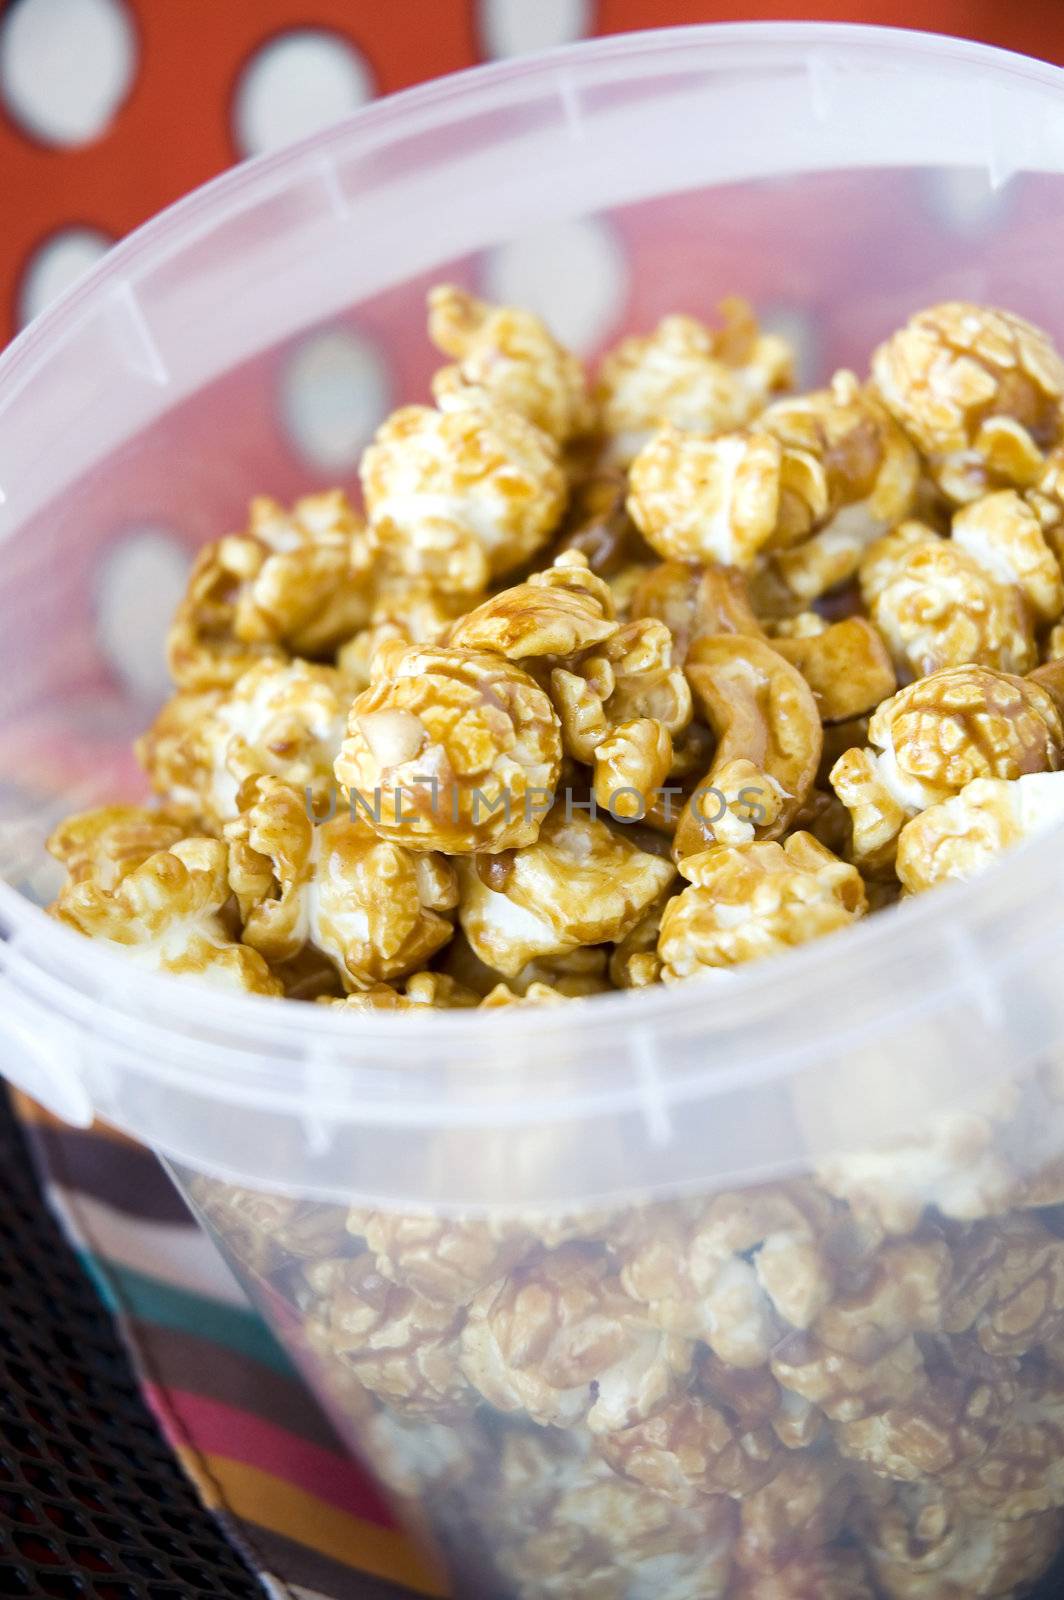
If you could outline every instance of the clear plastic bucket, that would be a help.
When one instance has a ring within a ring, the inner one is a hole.
[[[102,1116],[160,1151],[351,1440],[447,1554],[463,1595],[502,1597],[964,1597],[1017,1595],[1052,1559],[1064,1500],[1064,938],[1060,833],[1027,846],[977,883],[945,890],[715,986],[620,994],[539,1012],[361,1017],[196,989],[141,973],[43,915],[54,886],[42,839],[69,810],[143,792],[128,750],[164,695],[156,664],[172,553],[241,524],[245,500],[353,478],[352,445],[392,403],[421,396],[433,362],[422,333],[425,285],[445,277],[540,303],[587,353],[678,308],[701,314],[735,290],[801,338],[809,383],[853,363],[918,306],[957,295],[1010,307],[1064,337],[1064,75],[1045,65],[944,38],[861,29],[774,24],[627,35],[447,79],[371,107],[332,131],[227,175],[137,233],[0,358],[0,1030],[6,1074],[73,1122]],[[336,350],[367,379],[335,428]]]

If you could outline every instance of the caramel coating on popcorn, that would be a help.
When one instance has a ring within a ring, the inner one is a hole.
[[[334,1207],[226,1184],[199,1174],[190,1181],[190,1194],[210,1227],[218,1233],[237,1260],[251,1272],[265,1277],[293,1261],[323,1259],[335,1255],[345,1242],[345,1214],[342,1207]]]
[[[1064,583],[1058,558],[1044,536],[1038,517],[1015,490],[1004,490],[983,497],[961,508],[952,519],[952,542],[972,557],[986,570],[1019,590],[1039,623],[1056,622],[1064,608]]]
[[[481,651],[495,651],[513,662],[537,657],[567,657],[605,642],[617,629],[609,585],[590,571],[586,558],[576,551],[562,553],[551,567],[534,575],[527,582],[501,592],[466,614],[449,632],[450,646]]]
[[[618,627],[602,645],[551,671],[550,691],[561,725],[565,753],[578,761],[593,764],[597,748],[624,724],[646,720],[656,722],[672,739],[688,730],[692,714],[692,695],[682,668],[674,661],[670,631],[655,619],[636,619]]]
[[[149,972],[177,974],[197,978],[216,987],[269,995],[280,994],[281,988],[259,953],[233,939],[222,914],[231,894],[227,876],[227,852],[224,843],[207,837],[184,838],[147,858],[108,889],[93,879],[65,885],[53,909],[58,919],[83,934],[121,949],[126,957]]]
[[[675,659],[685,661],[694,642],[705,636],[732,633],[764,638],[764,631],[752,607],[744,574],[736,567],[713,564],[704,567],[680,561],[666,561],[656,565],[643,574],[632,596],[631,615],[635,618],[655,618],[665,623],[672,636]]]
[[[197,559],[168,637],[168,660],[174,680],[182,689],[197,691],[231,685],[248,669],[263,660],[283,661],[290,654],[323,657],[369,619],[372,557],[363,522],[341,490],[303,497],[288,513],[275,501],[263,496],[251,501],[248,529],[205,546]]]
[[[377,1268],[385,1277],[437,1305],[464,1306],[491,1283],[507,1274],[535,1246],[535,1237],[528,1229],[516,1224],[498,1225],[471,1220],[456,1222],[429,1215],[420,1216],[375,1212],[367,1217],[355,1211],[348,1222],[352,1232],[363,1238],[375,1257]]]
[[[610,1275],[605,1259],[592,1249],[574,1243],[522,1265],[501,1284],[487,1289],[472,1303],[462,1337],[462,1369],[469,1381],[495,1408],[505,1413],[522,1411],[540,1425],[571,1426],[584,1420],[595,1434],[631,1427],[665,1405],[683,1384],[691,1362],[691,1343],[656,1327]]]
[[[619,830],[574,809],[569,817],[560,801],[543,823],[538,840],[502,860],[496,856],[465,863],[460,867],[462,928],[474,951],[489,967],[507,977],[514,977],[531,960],[561,956],[580,947],[620,940],[676,876],[672,864],[638,848]]]
[[[948,667],[973,664],[1019,674],[1029,671],[1038,661],[1030,614],[1022,590],[988,570],[959,542],[942,538],[921,524],[904,523],[871,547],[859,571],[862,593],[870,615],[890,649],[902,680],[928,675]]]
[[[844,1547],[794,1557],[779,1567],[766,1572],[754,1571],[745,1573],[733,1591],[733,1600],[874,1600],[874,1592],[864,1562],[858,1552]]]
[[[745,635],[718,635],[697,640],[689,653],[686,672],[702,712],[718,741],[714,759],[701,790],[719,789],[729,801],[726,815],[714,815],[722,806],[716,796],[694,798],[686,805],[676,833],[675,850],[678,859],[702,850],[715,840],[740,842],[777,837],[787,829],[813,786],[822,747],[821,723],[813,693],[800,673],[765,641]],[[723,781],[729,772],[741,781],[728,785]],[[733,770],[737,760],[746,764],[739,775]],[[733,798],[742,803],[746,813],[733,807]],[[760,817],[751,813],[751,804],[760,807]]]
[[[1019,1356],[1059,1338],[1064,1330],[1064,1242],[1033,1217],[1022,1215],[979,1224],[953,1248],[954,1279],[943,1325],[951,1332],[972,1332],[988,1356]]]
[[[46,843],[49,853],[65,866],[70,884],[92,882],[105,892],[113,891],[123,878],[157,852],[166,850],[186,835],[185,821],[175,813],[132,806],[112,805],[70,816],[53,831]]]
[[[547,542],[565,508],[566,484],[554,441],[521,415],[498,404],[486,391],[470,388],[445,395],[438,409],[410,405],[390,415],[361,459],[361,480],[374,541],[385,570],[413,578],[428,577],[443,591],[476,596],[490,581],[531,559]]]
[[[349,714],[348,733],[335,763],[335,774],[345,793],[362,796],[372,827],[382,837],[418,850],[441,849],[460,856],[481,849],[499,850],[532,844],[538,836],[544,798],[552,794],[559,772],[562,751],[558,719],[547,695],[525,671],[495,654],[452,648],[413,647],[388,660],[387,670],[356,698]]]
[[[993,487],[1025,487],[1039,480],[1047,453],[1061,440],[1064,364],[1046,334],[1015,314],[961,302],[947,302],[919,312],[872,355],[873,379],[882,401],[923,453],[936,484],[956,503],[967,503]]]
[[[991,865],[1002,852],[1064,819],[1064,773],[1029,774],[1013,780],[979,778],[966,785],[957,796],[932,806],[905,824],[898,838],[896,873],[904,888],[913,895],[950,880],[971,878]]]
[[[809,834],[794,833],[782,845],[772,842],[718,846],[682,861],[680,869],[691,885],[665,906],[658,946],[665,982],[673,982],[758,959],[845,927],[863,914],[867,904],[863,883],[855,868],[839,860]]]
[[[604,1435],[598,1445],[605,1460],[620,1474],[682,1505],[697,1504],[701,1496],[722,1495],[743,1499],[764,1487],[780,1468],[781,1445],[768,1427],[745,1431],[716,1406],[691,1393],[633,1427]]]
[[[438,285],[428,292],[429,335],[435,345],[457,363],[438,372],[433,381],[433,395],[439,401],[470,386],[481,389],[503,408],[516,412],[561,443],[590,430],[595,418],[581,364],[553,338],[542,321],[530,312],[511,307],[494,307],[452,285]]]
[[[792,380],[793,354],[782,338],[761,333],[750,307],[739,299],[729,299],[720,306],[725,326],[715,330],[688,316],[672,315],[663,319],[651,335],[624,339],[603,361],[595,391],[602,427],[609,439],[609,455],[620,464],[632,460],[650,433],[665,425],[700,433],[725,433],[753,420],[771,395],[785,390]]]

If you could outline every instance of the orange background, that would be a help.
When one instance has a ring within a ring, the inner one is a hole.
[[[77,149],[50,149],[31,140],[0,107],[0,340],[14,332],[19,281],[31,252],[61,225],[83,224],[116,238],[237,159],[230,117],[235,82],[248,59],[263,42],[294,27],[327,29],[350,38],[370,66],[378,94],[386,94],[428,77],[474,65],[484,59],[476,0],[124,0],[139,37],[139,62],[130,93],[103,135]],[[590,31],[602,34],[681,22],[797,19],[846,21],[934,28],[1054,59],[1064,58],[1064,9],[987,0],[865,0],[810,0],[790,6],[747,0],[592,0]],[[22,0],[0,0],[0,26],[5,13]]]

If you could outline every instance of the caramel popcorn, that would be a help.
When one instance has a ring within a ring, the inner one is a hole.
[[[898,877],[908,893],[918,893],[952,879],[967,879],[984,870],[1004,851],[1064,820],[1064,774],[1058,772],[1025,775],[1017,779],[977,779],[966,785],[956,797],[932,806],[905,824],[898,838],[896,869]]]
[[[536,1242],[526,1228],[472,1221],[454,1222],[429,1215],[409,1216],[378,1212],[366,1216],[356,1212],[349,1218],[350,1231],[363,1238],[375,1257],[376,1266],[383,1276],[435,1304],[455,1306],[467,1304],[478,1292],[509,1272]]]
[[[1030,615],[1022,589],[989,571],[957,541],[942,538],[922,524],[904,523],[872,546],[859,571],[862,593],[870,616],[890,649],[900,677],[906,680],[934,673],[944,668],[974,664],[1022,675],[1036,665],[1037,653]]]
[[[197,978],[216,987],[269,995],[279,994],[282,988],[258,953],[233,938],[222,915],[230,894],[226,846],[216,839],[196,837],[176,840],[169,848],[155,852],[108,889],[93,878],[65,885],[53,909],[57,918],[85,935],[121,950],[128,960],[150,972],[177,974]]]
[[[546,544],[564,509],[566,485],[554,440],[518,413],[501,406],[483,389],[461,387],[443,396],[437,409],[409,405],[389,416],[364,454],[360,474],[373,537],[386,571],[415,578],[428,577],[443,591],[474,596],[496,578],[533,557]]]
[[[1042,474],[1046,455],[1061,441],[1064,364],[1046,335],[1017,315],[961,302],[947,302],[918,313],[872,355],[873,379],[884,404],[921,450],[936,484],[955,503],[966,503],[992,488],[1032,486]]]
[[[779,1470],[780,1444],[769,1428],[744,1431],[717,1407],[690,1393],[634,1427],[606,1434],[598,1445],[606,1461],[620,1474],[682,1505],[696,1505],[703,1496],[724,1495],[744,1500],[764,1487]]]
[[[506,1413],[521,1411],[540,1425],[571,1426],[584,1421],[595,1434],[631,1427],[665,1405],[683,1384],[691,1362],[691,1343],[655,1326],[609,1274],[606,1261],[592,1249],[574,1243],[523,1265],[501,1284],[487,1289],[472,1303],[462,1337],[462,1369],[469,1381],[496,1409]]]
[[[961,1509],[977,1516],[1014,1523],[1050,1512],[1058,1512],[1064,1504],[1064,1380],[1057,1371],[1034,1364],[1022,1369],[1018,1377],[1019,1399],[1003,1420],[989,1449],[972,1462],[960,1465],[946,1480],[946,1489]]]
[[[772,1571],[746,1573],[734,1590],[733,1600],[874,1600],[874,1592],[861,1556],[856,1551],[844,1547],[836,1551],[820,1551],[812,1555],[797,1556]]]
[[[944,669],[908,686],[878,707],[868,727],[869,749],[851,748],[839,759],[829,776],[836,792],[852,815],[854,859],[873,869],[892,859],[899,833],[911,817],[961,793],[974,779],[1017,779],[1025,775],[1053,772],[1060,766],[1064,728],[1053,700],[1039,684],[988,668],[974,665]]]
[[[334,1207],[233,1186],[199,1175],[189,1185],[192,1198],[210,1227],[220,1235],[239,1262],[251,1272],[266,1277],[292,1261],[322,1259],[333,1256],[342,1247],[345,1236],[345,1213],[342,1207]]]
[[[650,433],[666,424],[694,432],[723,433],[742,426],[758,415],[768,398],[790,386],[793,359],[786,342],[776,336],[761,333],[749,305],[733,298],[721,304],[724,326],[717,331],[686,315],[665,317],[651,336],[625,338],[604,360],[595,392],[602,426],[608,437],[610,456],[623,465],[636,455]]]
[[[737,966],[842,928],[864,914],[867,901],[858,871],[839,860],[809,834],[794,833],[782,845],[772,842],[718,846],[682,861],[679,869],[691,886],[668,903],[662,918],[658,949],[666,983]]]
[[[777,1571],[782,1567],[814,1557],[832,1544],[844,1525],[853,1492],[851,1477],[847,1468],[828,1445],[786,1456],[765,1486],[743,1498],[740,1510],[740,1531],[735,1557],[744,1568]]]
[[[631,613],[634,618],[656,618],[666,624],[672,636],[675,659],[685,661],[694,642],[702,637],[732,633],[764,638],[764,631],[752,607],[745,576],[737,567],[714,564],[702,567],[679,561],[668,561],[657,564],[642,575],[632,598]]]
[[[1064,608],[1064,587],[1059,560],[1047,542],[1037,515],[1015,490],[1004,490],[983,497],[963,507],[952,519],[952,542],[975,560],[982,568],[1020,591],[1037,621],[1043,623],[1056,622]]]
[[[991,1356],[1021,1355],[1060,1338],[1064,1331],[1064,1242],[1033,1217],[1024,1216],[980,1223],[954,1247],[954,1281],[943,1324],[951,1333],[973,1332],[981,1347]]]
[[[69,816],[49,837],[46,848],[66,869],[71,885],[92,881],[104,892],[112,892],[125,877],[158,852],[167,850],[186,835],[186,826],[180,815],[140,807],[113,805]]]
[[[333,765],[343,737],[350,696],[345,680],[335,669],[297,660],[289,662],[259,662],[207,705],[185,708],[186,697],[180,693],[162,712],[155,725],[138,744],[138,754],[156,790],[179,805],[186,805],[217,828],[238,815],[237,794],[246,778],[269,775],[282,777],[316,806],[327,800],[333,781]]]
[[[580,947],[620,940],[675,877],[673,865],[639,848],[620,831],[575,810],[568,817],[561,801],[543,823],[537,843],[503,856],[478,857],[461,867],[461,925],[474,951],[490,968],[510,978],[532,960],[564,955]]]
[[[452,647],[497,652],[513,662],[537,657],[567,657],[602,643],[617,631],[612,598],[608,585],[590,570],[586,557],[574,551],[561,553],[552,567],[533,575],[529,581],[499,593],[465,615],[450,631],[449,640]]]
[[[502,408],[517,413],[561,443],[590,430],[595,418],[581,364],[553,338],[539,317],[517,308],[492,306],[450,284],[434,287],[428,295],[429,335],[435,345],[458,363],[435,374],[432,393],[440,404],[470,387],[485,391]]]
[[[341,490],[304,497],[288,512],[267,496],[252,500],[247,531],[209,544],[200,552],[168,637],[168,658],[174,682],[193,692],[232,685],[246,670],[262,661],[284,661],[289,654],[323,657],[369,619],[373,560],[364,525]]]
[[[671,635],[663,624],[653,619],[635,619],[617,628],[604,643],[563,666],[554,666],[550,676],[551,695],[560,721],[565,752],[577,761],[593,763],[598,746],[624,724],[644,720],[656,722],[671,737],[685,733],[692,716],[691,692],[681,666],[673,660]]]
[[[675,836],[676,858],[697,853],[716,841],[742,843],[779,836],[786,830],[813,786],[822,747],[821,721],[812,692],[799,671],[762,640],[746,635],[718,635],[697,640],[689,653],[686,671],[699,705],[718,742],[712,766],[702,786],[686,805]]]
[[[561,743],[558,718],[546,694],[524,670],[498,655],[455,648],[410,647],[388,662],[388,670],[356,698],[349,714],[348,732],[335,763],[335,774],[345,793],[361,799],[373,829],[383,838],[420,850],[442,849],[461,856],[482,849],[500,850],[533,844],[560,771]]]

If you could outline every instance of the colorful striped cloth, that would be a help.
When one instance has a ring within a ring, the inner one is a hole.
[[[347,1454],[289,1361],[187,1209],[154,1155],[111,1129],[71,1130],[21,1095],[15,1101],[47,1194],[69,1238],[120,1328],[148,1403],[201,1499],[259,1575],[270,1600],[402,1600],[447,1594],[446,1587],[399,1530],[371,1481]]]

